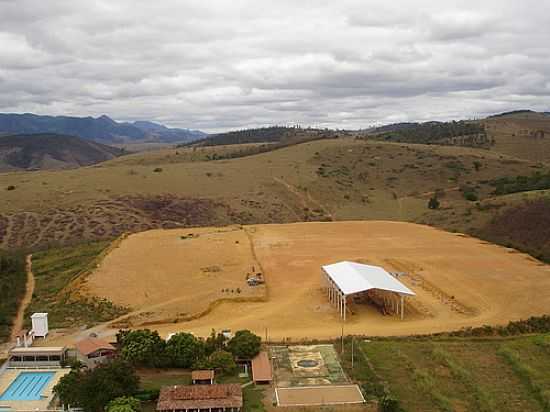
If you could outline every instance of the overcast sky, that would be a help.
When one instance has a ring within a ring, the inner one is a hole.
[[[353,128],[398,121],[467,118],[518,108],[550,110],[550,0],[384,1],[229,0],[219,1],[120,0],[90,1],[0,0],[0,112],[32,112],[40,114],[91,116],[107,114],[117,120],[151,119],[172,126],[212,131],[272,124],[297,124],[326,127]]]

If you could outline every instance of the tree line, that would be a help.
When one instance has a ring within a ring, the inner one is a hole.
[[[432,122],[420,123],[406,127],[381,133],[371,137],[391,141],[409,143],[421,143],[425,144],[442,142],[443,140],[461,136],[478,135],[484,135],[485,131],[484,126],[478,122],[462,121],[453,121],[451,122]]]
[[[139,379],[134,368],[172,367],[190,369],[214,369],[220,374],[234,374],[237,369],[236,360],[250,360],[260,352],[261,338],[248,330],[238,330],[230,340],[224,334],[213,331],[207,339],[196,338],[193,334],[183,332],[175,334],[165,341],[157,332],[146,329],[139,330],[121,330],[117,335],[118,357],[112,361],[89,370],[77,361],[72,362],[72,371],[60,379],[53,390],[62,404],[81,407],[87,412],[138,412],[140,402],[135,398],[144,395],[150,399],[151,394],[139,392]],[[151,396],[158,398],[158,391]]]

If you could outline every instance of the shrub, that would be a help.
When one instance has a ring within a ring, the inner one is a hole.
[[[440,205],[440,203],[437,197],[433,197],[429,199],[428,206],[429,209],[438,209]]]
[[[15,190],[16,187],[14,185],[10,185],[8,186],[7,186],[6,190],[10,191]]]
[[[154,169],[153,172],[158,173],[162,172],[163,170],[162,168],[158,167]]]
[[[109,402],[106,408],[106,412],[139,412],[141,409],[139,400],[133,397],[123,396],[124,397],[119,397]]]

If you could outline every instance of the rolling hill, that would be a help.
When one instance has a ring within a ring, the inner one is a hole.
[[[33,135],[16,135],[0,137],[0,172],[23,170],[67,169],[91,165],[111,159],[124,154],[123,150],[104,145],[99,143],[82,139],[77,137],[52,134],[35,134]]]
[[[278,126],[269,127],[246,129],[215,134],[205,137],[190,144],[197,146],[208,146],[229,145],[255,143],[278,143],[283,145],[326,138],[334,138],[347,132],[339,132],[331,130],[323,130],[307,128]]]
[[[97,118],[89,117],[45,116],[27,113],[23,114],[0,114],[0,135],[48,133],[76,136],[86,139],[95,140],[107,143],[119,143],[140,141],[163,142],[187,142],[203,137],[207,134],[196,130],[168,128],[157,123],[142,121],[131,123],[119,123],[104,115]]]

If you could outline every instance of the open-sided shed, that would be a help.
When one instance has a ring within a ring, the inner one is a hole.
[[[404,316],[404,311],[405,297],[416,295],[409,288],[399,281],[396,277],[389,273],[381,267],[345,261],[333,264],[322,266],[322,280],[325,285],[326,291],[330,302],[338,308],[341,317],[345,320],[347,311],[348,301],[348,296],[363,293],[369,293],[372,300],[380,299],[393,308],[395,313],[400,315],[402,320]]]

